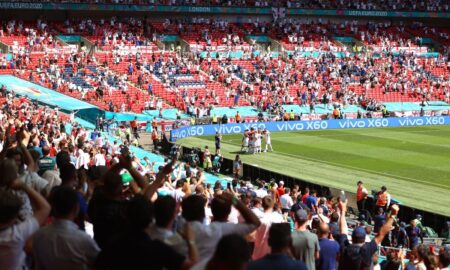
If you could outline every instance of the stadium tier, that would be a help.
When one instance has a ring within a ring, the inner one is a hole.
[[[374,269],[429,270],[450,269],[450,139],[450,38],[448,1],[346,0],[120,0],[66,1],[0,1],[0,269],[97,269],[290,270],[370,270]]]

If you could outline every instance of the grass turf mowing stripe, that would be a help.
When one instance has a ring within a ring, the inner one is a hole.
[[[395,166],[387,168],[394,171],[383,171],[378,168],[361,168],[365,163],[355,164],[355,157],[347,158],[345,165],[339,160],[335,163],[314,158],[314,152],[323,153],[323,149],[313,149],[309,156],[300,156],[287,153],[273,153],[254,156],[243,155],[242,160],[248,164],[255,164],[270,170],[318,183],[354,192],[354,185],[357,180],[364,180],[370,188],[377,189],[382,184],[386,184],[394,197],[406,204],[417,208],[441,213],[446,215],[450,214],[448,207],[450,200],[449,192],[450,184],[444,173],[425,167],[419,167],[420,159],[415,166],[407,166],[395,172]],[[445,126],[432,127],[392,129],[393,128],[350,130],[361,136],[375,134],[375,137],[386,132],[397,132],[401,138],[403,132],[422,133],[430,132],[434,134],[437,140],[429,143],[446,145],[448,137],[442,137],[442,142],[436,134],[448,134],[449,127]],[[272,141],[278,137],[289,137],[289,143],[299,135],[305,144],[311,144],[309,140],[328,136],[319,135],[338,135],[343,133],[340,129],[315,132],[311,131],[306,132],[272,133]],[[226,157],[233,158],[236,151],[240,150],[240,143],[241,135],[226,135],[224,139],[222,150]],[[180,141],[184,144],[192,146],[203,146],[207,144],[214,149],[213,137],[200,137],[198,138],[190,138]],[[439,180],[432,185],[431,181],[418,175],[422,172],[432,178],[436,176]],[[273,142],[275,149],[280,150],[281,142]],[[435,167],[441,166],[446,172],[449,164],[439,164]],[[377,164],[377,162],[366,159],[366,164]],[[416,199],[421,193],[429,195],[420,197],[420,202]],[[227,144],[230,139],[236,144]],[[395,161],[399,156],[390,157]],[[408,140],[413,139],[406,133],[404,137],[409,136]],[[289,151],[293,150],[292,146],[288,146]],[[393,154],[400,152],[392,149]],[[428,175],[434,171],[436,175]],[[439,175],[445,175],[441,179]],[[356,160],[362,159],[359,156]],[[370,139],[375,139],[373,135]],[[426,138],[416,138],[422,140]]]

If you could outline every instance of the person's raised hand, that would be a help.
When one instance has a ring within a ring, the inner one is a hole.
[[[396,216],[398,213],[400,209],[398,205],[397,204],[393,204],[391,207],[391,215],[392,215]]]
[[[122,155],[121,153],[119,160],[119,164],[122,168],[127,169],[127,170],[132,168],[132,162],[133,160],[129,154],[130,153],[123,153]]]
[[[174,169],[174,166],[177,160],[176,161],[176,157],[172,157],[172,158],[171,162],[170,162],[164,166],[161,172],[163,175],[167,175],[171,173]]]
[[[12,189],[16,190],[20,190],[24,189],[25,185],[25,183],[18,178],[17,178],[11,182],[9,186]]]
[[[180,233],[184,240],[185,239],[187,241],[194,241],[195,239],[195,237],[194,232],[190,223],[186,222],[183,228],[183,231]]]
[[[348,201],[347,200],[343,201],[339,199],[338,206],[338,207],[340,210],[342,212],[347,210],[347,205]]]

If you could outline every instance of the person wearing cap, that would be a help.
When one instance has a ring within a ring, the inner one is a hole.
[[[290,250],[293,240],[290,230],[289,224],[285,223],[277,223],[279,224],[274,224],[270,227],[268,235],[268,243],[271,249],[271,253],[260,259],[249,263],[247,270],[311,270],[301,261],[297,260],[293,260],[290,256]]]
[[[368,194],[368,192],[366,188],[364,186],[362,181],[358,181],[357,186],[357,191],[356,196],[358,211],[360,212],[364,210],[365,210],[365,205]]]
[[[385,223],[381,228],[379,232],[371,241],[366,243],[366,231],[364,227],[358,227],[353,230],[352,235],[352,244],[348,240],[348,230],[346,218],[347,206],[347,201],[339,201],[339,212],[340,216],[339,225],[339,230],[340,234],[338,238],[341,250],[340,255],[341,253],[338,270],[370,270],[373,262],[372,257],[377,251],[379,246],[386,235],[388,234],[392,227],[395,218],[398,213],[399,209],[398,205],[392,205],[390,213]]]
[[[279,184],[278,188],[277,189],[277,193],[279,199],[283,194],[284,196],[285,192],[284,181],[280,181]]]
[[[387,191],[387,190],[386,186],[382,186],[380,191],[377,194],[376,207],[378,208],[382,208],[386,211],[388,208],[390,204],[391,198],[390,194]]]
[[[320,247],[317,235],[311,232],[307,228],[309,218],[308,214],[305,210],[301,209],[294,213],[296,230],[292,234],[292,244],[293,254],[296,259],[303,261],[306,265],[308,270],[315,270],[315,263],[316,259],[319,259],[319,255]]]

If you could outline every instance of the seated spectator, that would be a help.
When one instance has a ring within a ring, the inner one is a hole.
[[[260,259],[249,263],[248,270],[306,270],[308,269],[302,261],[298,261],[290,258],[290,250],[292,243],[292,238],[289,224],[285,223],[281,223],[277,224],[273,224],[269,231],[269,235],[268,242],[271,249],[271,253]]]
[[[52,207],[52,215],[54,219],[53,223],[39,230],[33,237],[33,252],[37,269],[91,269],[96,258],[100,250],[95,241],[88,235],[79,229],[79,226],[74,222],[78,216],[79,208],[79,199],[77,193],[72,187],[61,186],[54,189],[50,195],[49,199]]]

